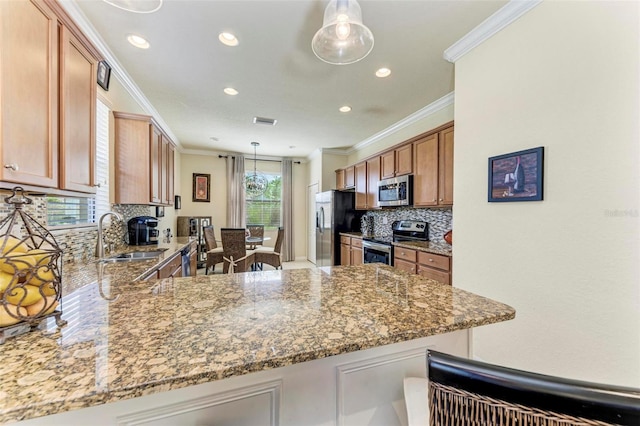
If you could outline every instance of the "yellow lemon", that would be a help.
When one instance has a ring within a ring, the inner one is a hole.
[[[39,291],[38,287],[27,285],[22,286],[24,287],[14,287],[7,289],[4,296],[6,301],[14,305],[25,307],[33,304],[44,298]]]
[[[10,236],[0,237],[0,247],[3,253],[10,252],[8,251],[15,252],[25,253],[30,250],[27,245],[19,239],[9,235]]]
[[[8,274],[4,272],[0,272],[0,293],[3,293],[6,289],[12,282],[14,279],[14,275],[12,274]]]
[[[27,284],[38,286],[45,283],[54,281],[55,277],[52,270],[49,267],[41,266],[32,274],[28,277]]]
[[[3,258],[0,258],[0,269],[5,272],[13,274],[28,270],[31,268],[35,267],[37,263],[36,259],[32,256],[27,255],[23,253],[11,252],[13,253],[6,253]]]
[[[28,315],[26,308],[13,305],[9,304],[6,304],[3,306],[0,305],[0,326],[9,326],[17,323],[23,320],[20,318],[15,318],[8,313],[10,312],[14,315],[23,317]]]
[[[27,307],[26,309],[29,316],[43,316],[48,314],[54,311],[58,304],[58,302],[54,296],[48,296],[48,297],[41,299],[35,303]]]
[[[44,265],[50,262],[50,259],[53,253],[50,252],[42,249],[34,249],[29,251],[25,253],[32,257],[36,260],[36,264],[43,265]]]
[[[46,296],[55,296],[57,293],[53,282],[47,282],[38,286],[34,285],[28,284],[29,286],[34,287],[40,292]]]

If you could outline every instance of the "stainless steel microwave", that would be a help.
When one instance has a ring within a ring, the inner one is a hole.
[[[407,206],[412,205],[413,188],[412,187],[413,179],[412,175],[399,176],[399,177],[381,180],[378,184],[378,198],[379,206],[383,207],[388,206]]]

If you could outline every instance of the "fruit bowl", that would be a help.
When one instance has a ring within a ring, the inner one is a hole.
[[[5,202],[14,205],[14,211],[0,222],[0,343],[4,342],[5,338],[36,328],[45,317],[55,316],[57,325],[62,326],[66,323],[61,318],[61,251],[51,233],[28,214],[22,210],[23,204],[31,204],[31,199],[25,196],[21,187],[15,187],[11,196],[5,198]]]

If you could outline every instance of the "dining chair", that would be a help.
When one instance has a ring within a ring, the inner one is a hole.
[[[249,248],[253,248],[258,245],[262,245],[263,244],[264,234],[264,225],[260,224],[249,224],[247,225],[247,229],[249,232],[249,236],[256,239],[260,239],[258,241],[251,244]]]
[[[282,269],[281,256],[281,252],[284,236],[284,228],[279,226],[276,241],[274,247],[258,247],[255,251],[255,263],[259,265],[261,270],[264,263],[271,265],[276,269]]]
[[[205,243],[206,253],[206,260],[205,275],[208,275],[209,269],[215,272],[215,265],[223,262],[223,247],[218,247],[215,239],[215,235],[213,226],[204,226],[203,231]]]
[[[508,368],[428,350],[427,355],[428,383],[428,398],[420,403],[428,405],[429,425],[467,425],[471,426],[490,425],[500,426],[511,425],[563,426],[574,425],[640,425],[640,389],[573,380]],[[416,399],[405,398],[410,420]],[[419,410],[424,413],[424,406]]]
[[[221,235],[223,247],[223,273],[248,272],[254,263],[255,251],[246,249],[246,230],[243,228],[221,228]]]

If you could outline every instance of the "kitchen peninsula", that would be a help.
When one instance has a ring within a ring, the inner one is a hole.
[[[372,417],[395,420],[403,409],[393,405],[402,402],[402,376],[410,374],[424,374],[425,350],[427,346],[466,357],[469,329],[515,318],[515,311],[507,305],[383,265],[371,264],[355,266],[260,272],[132,282],[112,277],[107,294],[94,281],[63,296],[63,316],[69,324],[57,332],[54,327],[8,339],[0,348],[0,422],[27,420],[23,424],[205,424],[250,424],[348,424]]]

